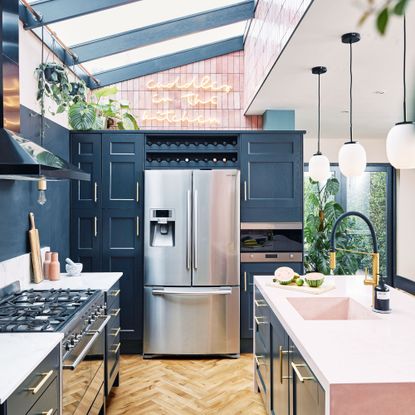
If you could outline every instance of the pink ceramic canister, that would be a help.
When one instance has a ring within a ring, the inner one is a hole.
[[[45,259],[43,264],[43,268],[44,278],[47,279],[49,278],[49,269],[51,261],[51,253],[52,252],[49,251],[45,252]]]
[[[49,280],[54,281],[59,280],[60,278],[60,264],[58,260],[58,253],[56,252],[52,252],[51,255],[51,261],[49,267],[49,272],[48,276]]]

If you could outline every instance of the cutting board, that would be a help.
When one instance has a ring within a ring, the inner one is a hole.
[[[41,255],[40,244],[39,233],[35,226],[35,220],[33,212],[29,212],[29,216],[31,228],[28,232],[29,234],[29,239],[31,251],[31,258],[33,274],[33,283],[40,283],[43,279],[43,275]]]
[[[303,286],[297,286],[295,283],[287,285],[283,285],[276,283],[267,283],[266,285],[268,286],[291,291],[302,292],[315,295],[322,294],[329,291],[333,290],[335,287],[335,283],[331,281],[326,283],[326,281],[319,287],[309,287],[305,282]]]

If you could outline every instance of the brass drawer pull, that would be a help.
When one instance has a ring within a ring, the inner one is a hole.
[[[98,228],[97,230],[98,224],[98,219],[96,215],[94,218],[94,237],[97,237],[98,233]]]
[[[111,329],[116,331],[110,334],[110,335],[114,337],[117,337],[120,332],[121,328],[119,326],[117,329]]]
[[[245,270],[244,275],[244,291],[247,292],[247,273]]]
[[[268,305],[265,300],[255,300],[255,305],[258,307],[266,307]]]
[[[121,343],[118,343],[116,347],[114,348],[116,349],[112,349],[111,352],[116,354],[119,350],[121,345]]]
[[[119,308],[117,309],[115,309],[111,311],[110,315],[114,317],[118,316],[118,313],[119,315],[121,309]]]
[[[305,364],[296,364],[293,362],[291,362],[291,365],[300,382],[303,383],[307,380],[312,380],[316,379],[312,376],[310,376],[306,377],[302,376],[298,368],[301,367],[307,367],[307,365]]]
[[[120,292],[120,289],[116,290],[110,291],[110,296],[115,297],[119,296]]]
[[[96,204],[98,200],[98,196],[97,192],[98,188],[97,182],[94,182],[94,201]]]
[[[140,235],[140,220],[138,216],[136,218],[136,236],[139,237]]]
[[[39,391],[45,384],[52,375],[53,375],[54,371],[53,370],[49,370],[51,371],[45,373],[41,373],[38,375],[43,377],[42,378],[40,382],[34,387],[29,388],[25,389],[25,390],[33,392],[31,393],[33,394],[37,394]]]
[[[260,321],[258,317],[255,316],[254,318],[257,325],[266,324],[267,324],[267,321]]]
[[[283,379],[290,379],[290,376],[283,376],[283,355],[290,353],[291,352],[287,350],[283,350],[283,346],[280,345],[279,347],[279,351],[280,367],[279,366],[280,372],[280,381],[281,385],[283,383]]]
[[[261,365],[259,361],[259,359],[264,359],[264,356],[260,355],[254,355],[255,363],[256,361],[257,366],[260,366]]]
[[[53,415],[54,411],[54,408],[49,409],[48,411],[44,411],[40,414],[43,415]]]
[[[139,203],[139,183],[137,180],[136,185],[136,202]]]

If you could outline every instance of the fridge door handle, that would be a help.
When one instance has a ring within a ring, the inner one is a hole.
[[[191,268],[191,192],[189,189],[187,192],[187,227],[186,248],[186,265],[188,270],[192,269]]]
[[[194,233],[193,242],[193,265],[195,270],[197,270],[198,266],[198,191],[194,189],[193,199],[194,197],[193,204],[193,213],[194,217],[193,228]]]
[[[171,289],[167,290],[163,289],[153,289],[152,292],[153,295],[177,295],[192,296],[215,295],[228,295],[232,294],[232,289],[230,288],[225,288],[227,289],[200,290],[202,291],[194,290],[190,291],[186,291],[178,289]]]

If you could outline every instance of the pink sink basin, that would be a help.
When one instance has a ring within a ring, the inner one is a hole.
[[[366,308],[351,298],[347,297],[325,297],[321,298],[291,297],[287,299],[290,303],[305,320],[374,320],[379,318],[376,314],[369,309]]]

